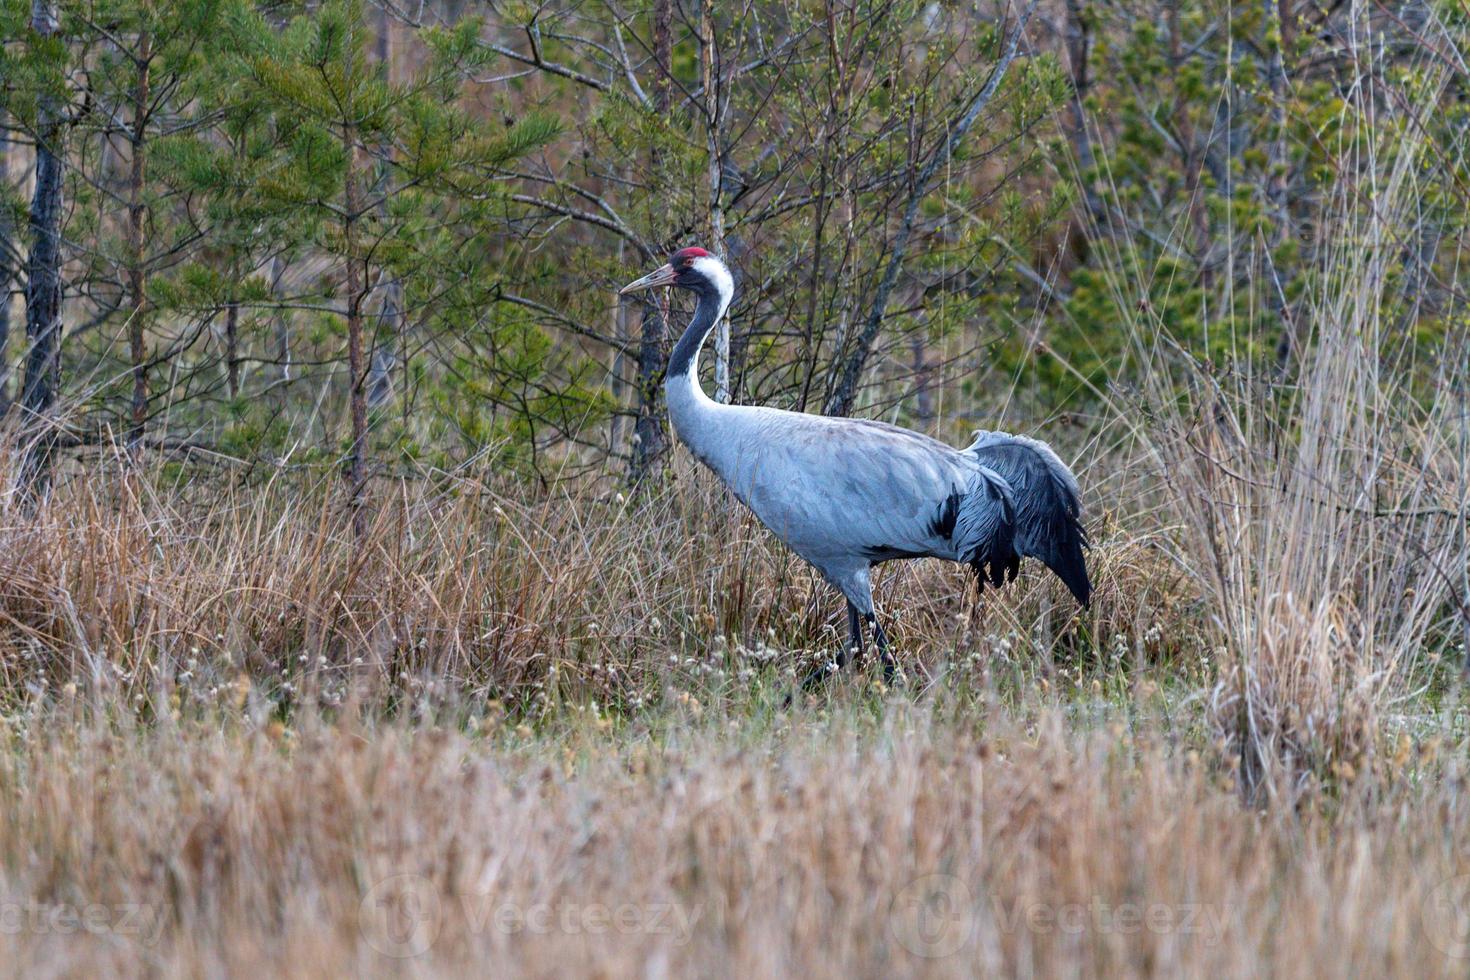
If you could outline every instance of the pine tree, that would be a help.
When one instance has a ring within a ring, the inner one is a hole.
[[[335,301],[346,333],[349,434],[342,464],[355,530],[366,531],[365,497],[369,473],[369,295],[379,271],[404,284],[405,304],[421,296],[420,318],[429,316],[431,307],[456,302],[466,279],[485,283],[485,269],[464,268],[464,236],[476,234],[473,225],[446,220],[483,207],[500,193],[498,171],[508,162],[553,136],[557,126],[545,118],[531,115],[498,134],[457,105],[467,75],[485,62],[488,53],[476,42],[478,23],[469,19],[448,30],[423,31],[420,36],[430,55],[424,67],[406,82],[390,83],[382,66],[368,56],[373,37],[360,0],[338,0],[293,21],[271,48],[248,59],[248,73],[263,101],[271,107],[284,155],[281,176],[260,190],[292,215],[289,224],[304,245],[333,256],[342,271]]]
[[[160,308],[155,293],[158,277],[167,277],[209,239],[212,227],[191,217],[167,155],[157,156],[160,144],[200,126],[193,109],[204,90],[209,60],[217,51],[222,16],[230,5],[220,0],[193,0],[164,4],[149,0],[113,0],[105,7],[105,42],[93,57],[88,74],[89,98],[96,108],[84,118],[83,139],[97,131],[104,140],[119,142],[127,160],[120,186],[100,161],[89,181],[105,215],[114,208],[122,214],[97,229],[102,245],[95,259],[98,279],[117,279],[122,297],[116,317],[126,337],[128,388],[123,429],[130,458],[136,458],[155,408],[150,374],[184,353],[185,344],[159,340],[154,327],[165,313],[173,321],[186,311]]]

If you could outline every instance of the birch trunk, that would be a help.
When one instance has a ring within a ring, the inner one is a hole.
[[[708,167],[708,210],[712,251],[723,263],[728,260],[725,238],[724,216],[721,201],[722,165],[720,144],[722,116],[720,87],[717,75],[717,53],[713,23],[714,4],[706,0],[699,20],[701,69],[705,108]],[[714,334],[715,370],[715,400],[727,404],[731,401],[730,376],[730,318],[727,310],[716,325]]]

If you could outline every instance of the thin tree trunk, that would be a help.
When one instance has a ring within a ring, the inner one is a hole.
[[[291,381],[291,356],[289,323],[284,309],[278,306],[272,315],[275,355],[280,382],[285,383]],[[286,264],[279,253],[272,258],[270,274],[271,292],[274,297],[279,297],[280,283],[286,271]]]
[[[406,388],[406,346],[403,334],[406,322],[402,284],[399,279],[382,276],[379,283],[382,296],[378,321],[379,328],[375,332],[369,368],[368,391],[368,408],[377,409],[389,403],[393,394],[393,367],[402,360],[405,367],[403,383]],[[375,46],[375,53],[385,80],[393,83],[392,60],[392,19],[387,6],[380,6]],[[379,168],[374,194],[379,200],[378,214],[387,223],[389,194],[383,192],[389,178],[393,147],[385,142],[378,147]],[[407,422],[408,400],[403,401],[404,418]]]
[[[1068,136],[1083,183],[1087,218],[1073,217],[1068,230],[1069,250],[1077,265],[1085,264],[1088,257],[1091,234],[1105,223],[1105,214],[1101,199],[1094,187],[1091,175],[1095,159],[1087,127],[1085,105],[1090,89],[1089,61],[1091,45],[1091,30],[1082,0],[1066,0],[1066,45],[1071,86],[1070,119],[1067,126]]]
[[[957,121],[916,178],[882,279],[879,284],[865,324],[832,392],[825,409],[827,415],[845,416],[850,414],[855,403],[857,391],[886,312],[887,301],[897,281],[909,244],[921,201],[928,193],[936,172],[949,159],[994,95],[1017,53],[1021,36],[1037,4],[1037,0],[1031,0],[1007,40],[1001,58],[984,87]]]
[[[625,397],[624,375],[628,368],[627,348],[629,340],[627,304],[620,302],[614,304],[611,314],[612,320],[612,335],[617,343],[612,353],[610,372],[610,393],[614,408],[609,421],[608,451],[614,457],[622,450],[625,417],[622,411]],[[617,244],[617,268],[623,268],[626,243],[620,238]]]
[[[148,379],[148,354],[146,346],[147,291],[146,284],[143,193],[146,176],[145,130],[147,123],[152,47],[151,37],[146,30],[139,36],[133,95],[134,108],[130,136],[131,153],[128,210],[128,238],[129,254],[128,277],[130,302],[129,319],[129,343],[133,384],[130,425],[126,442],[130,456],[135,454],[144,434],[149,408]]]
[[[1176,94],[1172,114],[1181,147],[1181,165],[1185,182],[1185,198],[1188,202],[1189,213],[1194,226],[1196,244],[1193,251],[1201,260],[1208,252],[1212,235],[1211,224],[1203,195],[1199,190],[1205,163],[1205,155],[1198,146],[1195,126],[1188,111],[1188,104],[1182,94]],[[1166,16],[1169,38],[1169,64],[1175,79],[1176,92],[1183,93],[1177,79],[1185,60],[1185,51],[1181,34],[1180,9],[1183,0],[1169,0]],[[1211,277],[1210,269],[1202,264],[1201,285],[1208,283]]]
[[[343,130],[343,144],[347,160],[344,187],[343,237],[346,254],[347,326],[350,391],[351,440],[346,472],[354,532],[359,539],[367,531],[364,498],[366,478],[365,448],[367,431],[366,380],[361,306],[363,297],[365,277],[357,252],[356,241],[360,202],[356,128],[348,123]]]
[[[1461,600],[1460,609],[1462,640],[1462,680],[1470,680],[1470,562],[1463,561],[1470,548],[1470,401],[1467,396],[1470,385],[1462,372],[1453,372],[1449,375],[1458,397],[1459,437],[1459,493],[1458,520],[1461,561]],[[1466,354],[1464,343],[1460,345],[1461,358]]]
[[[238,397],[240,389],[238,342],[239,303],[231,299],[226,305],[225,333],[226,341],[227,395],[232,401]],[[237,275],[235,281],[239,281]]]
[[[1295,41],[1295,21],[1290,0],[1265,0],[1266,23],[1269,29],[1274,19],[1277,30],[1275,45],[1268,54],[1266,75],[1270,92],[1273,134],[1267,145],[1268,156],[1267,197],[1273,221],[1264,277],[1267,284],[1267,304],[1271,315],[1281,323],[1276,352],[1278,373],[1287,374],[1298,345],[1294,321],[1286,305],[1285,292],[1290,282],[1283,280],[1274,255],[1286,239],[1290,215],[1287,183],[1286,82],[1285,47]]]
[[[932,393],[932,368],[928,359],[926,329],[920,329],[913,332],[911,340],[912,367],[915,381],[916,415],[919,420],[926,422],[931,421],[934,416]]]
[[[642,305],[638,374],[638,393],[639,411],[634,433],[635,445],[628,476],[633,484],[640,484],[659,469],[667,452],[666,413],[661,385],[666,359],[664,344],[666,325],[664,313],[655,297],[648,297]],[[655,110],[661,117],[667,114],[670,102],[670,71],[672,48],[672,0],[653,0],[653,53],[656,64],[653,97]],[[662,163],[659,152],[653,151],[650,159],[652,178],[655,183],[662,179]]]
[[[749,350],[751,335],[749,328],[730,319],[727,312],[727,322],[730,339],[729,371],[730,375],[730,401],[739,402],[744,396],[748,374]],[[747,251],[745,240],[739,235],[731,236],[727,233],[724,240],[725,260],[732,270],[732,275],[736,275],[735,270],[740,268]]]
[[[819,156],[819,172],[816,198],[812,211],[811,259],[807,264],[809,269],[808,297],[802,341],[800,368],[803,373],[797,404],[797,411],[806,411],[819,368],[821,339],[818,324],[818,303],[823,273],[824,237],[828,211],[827,190],[829,177],[826,153]]]
[[[639,349],[638,378],[639,413],[634,432],[635,445],[630,479],[635,485],[643,482],[660,467],[668,448],[665,420],[666,411],[661,386],[665,368],[664,335],[664,313],[654,298],[648,298],[642,305],[642,326]]]
[[[397,360],[397,351],[401,348],[404,316],[402,308],[402,286],[398,280],[392,279],[380,285],[382,296],[379,320],[380,329],[376,331],[369,367],[367,404],[370,409],[378,409],[390,402],[393,394],[392,372]]]
[[[0,208],[0,420],[7,415],[11,406],[10,395],[9,338],[11,326],[12,286],[15,276],[11,256],[19,251],[8,213]],[[4,129],[0,127],[0,187],[8,183],[9,171],[10,141],[6,138]],[[4,119],[4,114],[0,112],[0,124]]]
[[[21,484],[33,495],[44,494],[49,483],[51,457],[56,440],[54,411],[59,383],[59,350],[62,290],[60,238],[65,166],[62,144],[61,112],[54,96],[47,94],[38,99],[36,169],[29,219],[31,239],[26,290],[27,335],[30,342],[21,400],[26,429],[26,448],[21,467]],[[49,39],[59,30],[59,20],[52,0],[32,0],[31,28],[38,37]]]
[[[722,123],[721,93],[716,74],[717,51],[715,42],[713,19],[714,5],[711,0],[705,0],[699,21],[701,74],[704,94],[708,169],[708,210],[712,250],[721,261],[727,260],[723,209],[721,203],[722,163],[720,144]],[[716,326],[714,342],[715,380],[715,400],[721,403],[729,403],[731,399],[730,376],[730,319],[727,311]]]

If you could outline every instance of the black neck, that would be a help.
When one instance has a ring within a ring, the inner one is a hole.
[[[699,291],[699,300],[693,317],[671,354],[667,370],[667,377],[683,376],[692,370],[697,353],[714,325],[720,312],[721,298],[717,290],[707,288]]]

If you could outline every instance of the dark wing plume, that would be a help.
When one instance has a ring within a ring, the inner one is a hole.
[[[967,450],[975,455],[983,465],[999,473],[1010,486],[1015,516],[1015,549],[1019,554],[1039,559],[1059,577],[1084,607],[1089,604],[1091,589],[1083,552],[1088,543],[1080,521],[1081,510],[1078,486],[1072,473],[1046,444],[1022,436],[982,431]]]

